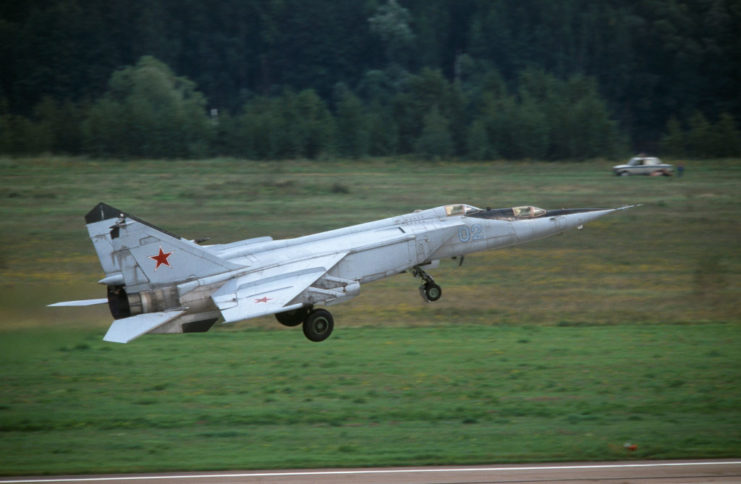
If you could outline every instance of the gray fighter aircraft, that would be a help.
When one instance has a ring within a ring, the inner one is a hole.
[[[126,343],[146,333],[206,332],[219,318],[228,323],[274,314],[279,322],[288,326],[302,325],[305,337],[317,343],[329,337],[334,327],[332,313],[316,306],[328,306],[349,300],[358,294],[362,284],[408,271],[423,282],[419,290],[426,301],[437,301],[443,292],[426,270],[437,266],[442,258],[462,258],[468,253],[515,245],[547,237],[584,224],[610,213],[633,207],[628,206],[612,209],[569,209],[549,210],[528,206],[500,209],[481,209],[465,204],[448,205],[283,241],[262,237],[225,244],[205,246],[172,234],[106,204],[100,203],[85,216],[87,228],[105,274],[99,282],[107,287],[107,298],[57,303],[50,306],[83,306],[108,303],[114,320],[103,340],[111,342]]]

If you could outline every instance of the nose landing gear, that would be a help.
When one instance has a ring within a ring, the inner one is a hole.
[[[414,277],[418,277],[423,280],[423,284],[419,288],[422,298],[427,302],[433,302],[439,300],[442,294],[442,290],[440,286],[436,284],[431,276],[418,266],[412,269],[412,274]]]

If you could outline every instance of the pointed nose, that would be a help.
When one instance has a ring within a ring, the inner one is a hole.
[[[624,210],[633,207],[637,205],[632,205],[611,209],[592,209],[581,212],[564,215],[561,217],[560,224],[561,228],[564,229],[578,227],[595,220],[603,216],[614,212]]]

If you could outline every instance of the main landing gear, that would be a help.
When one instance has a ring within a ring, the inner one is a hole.
[[[291,327],[302,324],[304,335],[310,340],[314,342],[321,342],[328,338],[332,333],[334,324],[333,317],[329,311],[322,309],[315,309],[311,306],[307,306],[291,311],[275,314],[276,318],[281,324]]]
[[[320,342],[325,340],[331,335],[334,325],[333,315],[328,311],[324,309],[314,309],[313,306],[305,306],[300,308],[293,310],[275,314],[276,319],[282,324],[289,327],[294,327],[300,324],[302,325],[303,332],[307,339],[314,342]],[[432,277],[428,274],[420,267],[416,266],[411,271],[413,276],[421,279],[423,283],[419,288],[421,295],[426,302],[433,302],[439,300],[442,294],[442,290],[440,286],[436,284]]]
[[[439,300],[442,294],[442,290],[440,286],[436,284],[431,276],[418,266],[412,269],[412,276],[422,278],[423,283],[419,288],[421,295],[426,302],[433,302]]]

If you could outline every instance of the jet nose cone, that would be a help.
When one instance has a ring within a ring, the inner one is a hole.
[[[579,227],[587,223],[595,220],[603,216],[611,213],[628,209],[638,205],[629,205],[621,207],[609,209],[590,209],[582,212],[565,215],[561,223],[564,228]]]
[[[631,208],[641,206],[638,204],[633,205],[628,205],[610,209],[593,209],[584,214],[590,217],[588,218],[591,220],[601,217],[610,213],[626,210]]]

